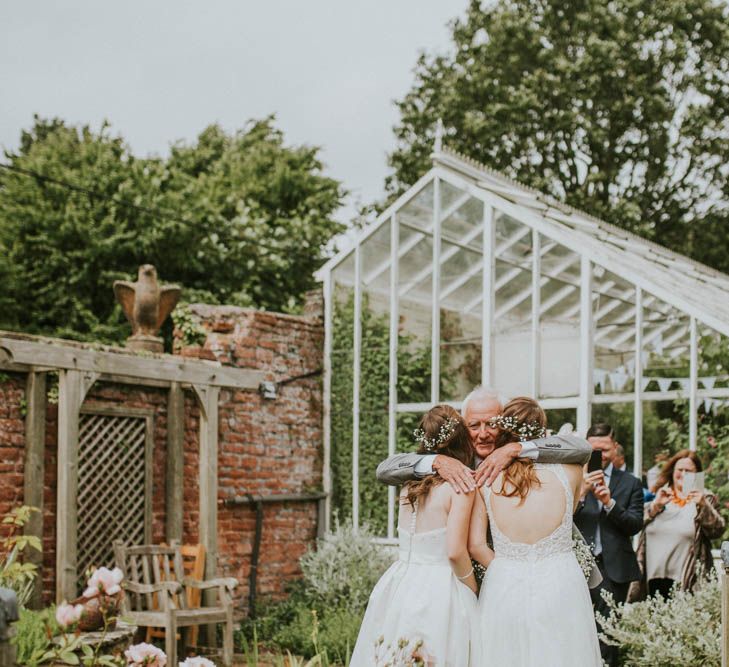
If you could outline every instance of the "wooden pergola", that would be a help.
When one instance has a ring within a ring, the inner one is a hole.
[[[47,373],[55,370],[59,377],[58,412],[58,458],[56,528],[56,601],[76,598],[78,577],[77,547],[78,521],[77,513],[79,418],[83,402],[93,384],[98,381],[167,389],[166,540],[181,540],[183,531],[184,388],[192,389],[200,407],[199,466],[199,538],[206,551],[205,578],[215,578],[217,565],[218,438],[218,401],[220,389],[257,390],[264,377],[263,371],[232,368],[214,362],[188,359],[172,355],[140,355],[120,348],[86,345],[58,339],[51,339],[0,331],[0,370],[27,373],[24,503],[42,508],[43,498],[47,394]],[[26,531],[42,539],[42,515],[35,514]]]

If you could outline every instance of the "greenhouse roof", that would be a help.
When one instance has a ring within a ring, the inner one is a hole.
[[[515,275],[519,266],[526,268],[525,259],[531,248],[518,248],[532,228],[549,241],[540,250],[544,253],[556,243],[575,254],[542,270],[543,280],[556,282],[551,316],[563,315],[567,317],[577,315],[579,281],[572,263],[583,256],[613,275],[603,276],[600,269],[596,272],[595,293],[603,299],[601,307],[624,321],[628,319],[626,285],[636,285],[681,313],[690,315],[724,335],[729,335],[729,276],[565,204],[462,155],[443,147],[433,152],[433,168],[318,271],[317,278],[322,279],[341,266],[357,246],[366,242],[395,215],[411,228],[420,232],[400,253],[401,263],[405,249],[414,249],[418,242],[433,235],[433,197],[423,197],[422,193],[436,177],[451,187],[452,195],[443,199],[440,218],[451,217],[455,222],[441,232],[442,243],[481,252],[482,242],[472,219],[457,221],[458,216],[469,217],[458,211],[471,201],[479,200],[522,224],[523,231],[502,239],[496,238],[496,258],[516,268],[502,273],[496,284],[508,290],[508,278]],[[442,282],[441,307],[464,311],[478,301],[480,285],[474,282],[472,298],[464,295],[457,300],[457,287],[464,288],[463,279],[457,279],[452,286]],[[383,264],[388,262],[387,247],[380,243]],[[656,310],[665,314],[667,307],[655,305]],[[618,276],[625,281],[622,285],[613,276]]]

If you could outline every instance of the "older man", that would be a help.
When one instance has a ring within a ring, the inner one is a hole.
[[[489,486],[502,470],[518,457],[526,457],[545,463],[586,463],[589,459],[592,448],[586,440],[575,435],[554,435],[524,443],[512,443],[495,450],[494,441],[498,431],[491,424],[490,420],[502,411],[502,400],[495,390],[478,386],[463,400],[462,411],[476,455],[476,471],[472,470],[453,458],[439,455],[425,455],[410,453],[393,455],[379,464],[376,477],[380,482],[390,485],[400,485],[412,479],[436,472],[458,492],[468,492],[485,483]]]

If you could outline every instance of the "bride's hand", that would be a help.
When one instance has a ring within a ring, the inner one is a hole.
[[[447,482],[448,482],[456,493],[468,493],[476,488],[473,478],[473,471],[462,463],[456,459],[448,456],[436,455],[433,465],[433,470]]]
[[[488,486],[491,486],[497,476],[517,458],[521,452],[522,447],[520,443],[510,443],[493,451],[478,467],[475,474],[476,483],[481,487],[484,483]]]

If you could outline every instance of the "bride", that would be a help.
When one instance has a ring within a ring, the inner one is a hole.
[[[436,474],[407,483],[401,491],[398,522],[399,558],[384,574],[372,592],[350,663],[350,667],[369,667],[393,663],[393,656],[415,649],[425,664],[441,667],[477,667],[481,664],[471,653],[474,638],[472,630],[477,617],[476,582],[467,550],[468,528],[475,494],[457,494]],[[466,427],[458,413],[448,405],[437,405],[424,415],[415,434],[420,453],[450,456],[470,466],[473,453]],[[407,648],[400,645],[401,641],[409,643]]]
[[[527,459],[519,459],[498,476],[491,487],[483,487],[474,504],[469,537],[469,550],[473,558],[488,568],[481,587],[478,614],[481,659],[483,665],[508,665],[512,667],[562,667],[566,665],[597,666],[602,665],[594,616],[587,583],[572,549],[572,517],[582,480],[582,468],[578,465],[556,465],[539,464]],[[500,429],[494,446],[543,436],[547,417],[537,403],[529,398],[514,398],[492,422]],[[494,550],[487,546],[487,529],[490,524]]]

